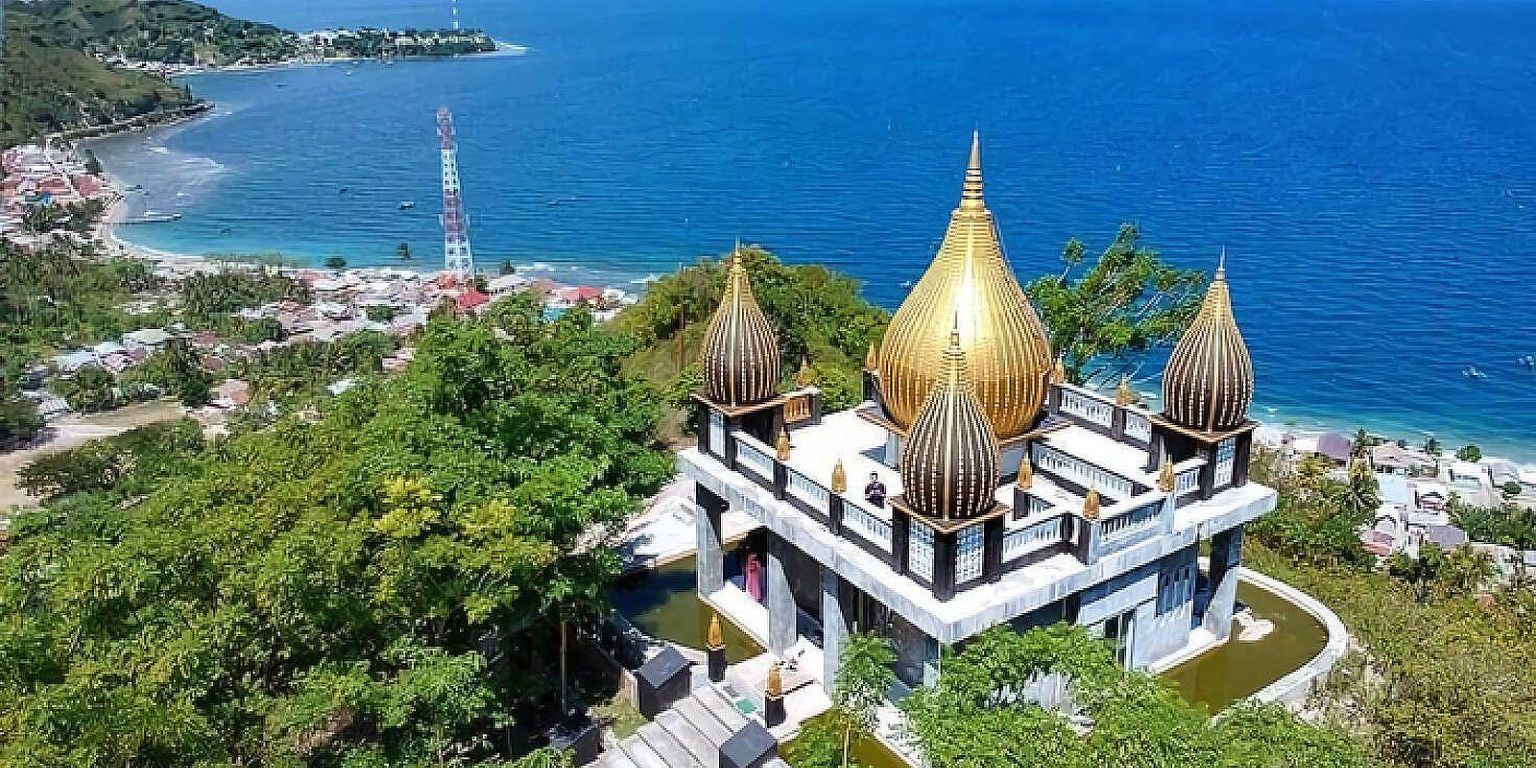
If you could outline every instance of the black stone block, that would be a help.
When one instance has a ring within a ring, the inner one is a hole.
[[[690,693],[690,662],[679,653],[677,649],[669,645],[661,652],[641,666],[635,673],[637,686],[638,707],[641,714],[650,719]]]
[[[774,736],[754,720],[747,723],[744,727],[734,734],[720,747],[719,760],[719,768],[759,768],[777,756],[777,742]]]

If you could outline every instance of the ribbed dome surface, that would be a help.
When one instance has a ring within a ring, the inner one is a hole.
[[[994,496],[998,483],[999,446],[990,422],[972,392],[968,377],[966,360],[958,333],[953,333],[943,356],[939,379],[919,410],[916,420],[908,434],[900,468],[905,503],[916,513],[939,519],[964,519],[989,511],[996,505]]]
[[[956,329],[968,364],[973,394],[1000,439],[1015,437],[1032,427],[1044,400],[1051,361],[1045,330],[1004,257],[992,213],[985,207],[978,135],[974,137],[960,205],[954,210],[938,254],[893,317],[878,353],[881,395],[888,414],[899,426],[910,427],[939,375],[941,361],[951,329]]]
[[[714,401],[733,406],[757,403],[775,396],[779,382],[781,361],[773,328],[756,302],[752,293],[746,269],[739,254],[734,254],[729,269],[725,293],[706,333],[702,357],[707,395]]]
[[[1163,388],[1166,418],[1188,428],[1212,432],[1231,429],[1244,424],[1254,391],[1254,377],[1250,355],[1233,315],[1230,294],[1223,267],[1219,267],[1196,317],[1171,354],[1164,373]]]

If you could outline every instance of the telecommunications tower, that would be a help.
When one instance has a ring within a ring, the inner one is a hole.
[[[442,177],[442,223],[444,235],[444,248],[445,270],[464,277],[474,273],[474,263],[468,235],[468,218],[463,209],[460,182],[456,158],[456,147],[452,116],[448,108],[444,106],[437,111],[437,119],[440,142]]]

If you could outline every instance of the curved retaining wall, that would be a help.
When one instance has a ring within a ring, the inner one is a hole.
[[[1308,594],[1282,581],[1245,567],[1239,570],[1239,579],[1277,595],[1301,608],[1324,626],[1327,634],[1327,641],[1322,651],[1307,663],[1255,693],[1250,698],[1263,702],[1278,702],[1294,708],[1302,705],[1313,690],[1324,681],[1333,667],[1347,650],[1348,634],[1341,620],[1325,605]]]

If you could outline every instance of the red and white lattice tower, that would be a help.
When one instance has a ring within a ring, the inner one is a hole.
[[[444,246],[445,270],[463,276],[468,276],[474,272],[474,262],[468,235],[468,218],[463,209],[461,190],[456,158],[456,147],[452,115],[445,105],[438,110],[437,117],[441,156],[442,178],[442,223],[444,235]]]

